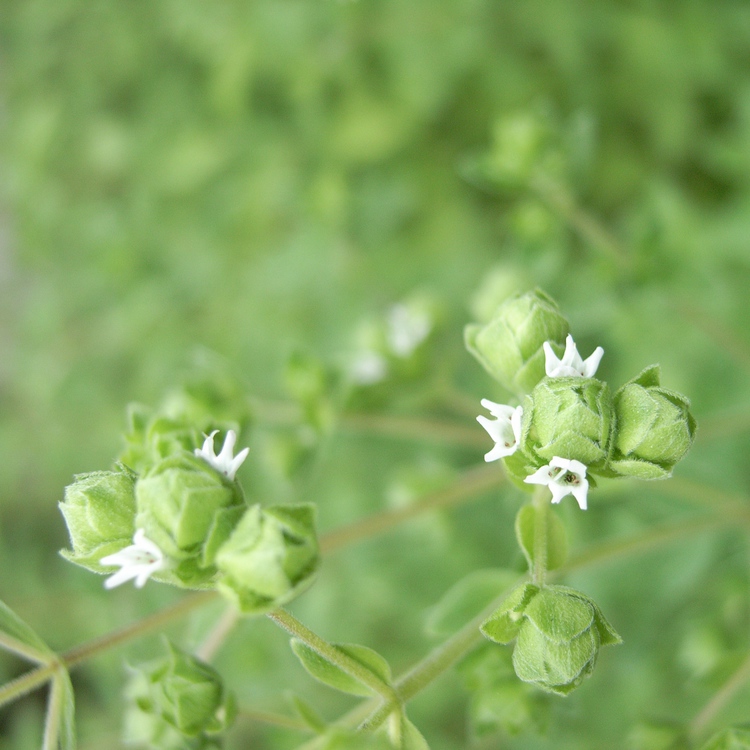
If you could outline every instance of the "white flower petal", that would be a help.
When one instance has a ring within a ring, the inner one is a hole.
[[[234,480],[236,473],[249,453],[249,448],[243,449],[240,453],[233,457],[233,452],[237,437],[235,430],[228,430],[220,453],[216,455],[214,451],[214,438],[219,430],[215,430],[207,436],[201,449],[195,449],[194,454],[203,459],[217,471],[227,476],[229,480]]]
[[[141,588],[152,574],[164,568],[166,563],[163,554],[157,545],[145,537],[144,529],[139,529],[134,533],[133,544],[113,554],[100,559],[100,564],[107,566],[120,566],[120,570],[107,578],[104,584],[105,588],[111,589],[134,578],[136,587]]]
[[[579,353],[572,337],[569,333],[566,339],[566,348],[561,360],[554,352],[549,342],[544,342],[543,347],[545,355],[545,371],[548,377],[594,377],[604,352],[603,347],[598,347],[584,362]]]
[[[492,450],[485,454],[485,461],[490,462],[513,454],[517,450],[520,437],[520,425],[523,411],[522,407],[515,407],[499,404],[483,399],[481,402],[483,407],[489,410],[496,419],[492,420],[482,415],[478,416],[477,420],[487,432],[496,444]]]
[[[587,495],[589,483],[586,477],[587,467],[581,461],[554,456],[548,465],[542,467],[524,479],[525,483],[547,485],[552,493],[552,503],[557,504],[566,496],[572,494],[582,510],[587,510]]]

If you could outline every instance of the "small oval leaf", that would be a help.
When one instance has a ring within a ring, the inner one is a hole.
[[[320,682],[343,692],[364,697],[369,697],[373,694],[373,690],[345,672],[339,667],[330,662],[297,638],[291,640],[291,648],[309,674]],[[356,644],[332,644],[335,648],[356,661],[383,682],[387,684],[391,683],[391,672],[390,667],[385,659],[375,651],[367,647]]]

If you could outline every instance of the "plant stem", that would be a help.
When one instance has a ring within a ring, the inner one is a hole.
[[[547,535],[549,504],[547,495],[548,491],[544,485],[535,490],[532,501],[535,513],[534,518],[534,562],[532,576],[533,582],[542,588],[545,583],[545,577],[547,570]]]
[[[532,178],[530,185],[533,191],[574,229],[581,238],[614,262],[621,270],[627,267],[628,263],[627,254],[620,243],[599,220],[579,207],[571,194],[559,183],[542,174],[537,174]]]
[[[60,679],[53,679],[51,683],[48,702],[43,741],[42,750],[57,750],[63,705],[63,699],[62,684]]]
[[[60,658],[66,667],[70,668],[83,661],[156,629],[204,605],[210,601],[214,601],[218,595],[215,591],[207,591],[190,595],[163,609],[112,632],[74,648],[62,654]]]
[[[695,742],[710,723],[720,712],[737,692],[750,680],[750,655],[749,655],[738,668],[697,714],[688,727],[688,734]]]
[[[482,639],[479,626],[502,602],[509,592],[502,592],[487,608],[396,680],[395,686],[405,703],[426,687],[478,644]],[[735,518],[718,518],[704,518],[680,523],[665,525],[652,531],[627,539],[604,543],[593,547],[569,561],[566,565],[547,574],[548,579],[557,579],[569,573],[608,559],[614,559],[623,555],[656,547],[666,541],[711,528],[737,522]],[[393,710],[393,706],[387,704],[375,710],[366,723],[367,728],[377,728]],[[746,513],[741,516],[746,523],[750,522],[750,514]],[[528,579],[524,575],[514,586]]]
[[[461,475],[448,487],[428,495],[421,500],[407,507],[377,513],[346,526],[321,535],[320,547],[323,554],[329,554],[347,545],[364,538],[368,538],[428,511],[457,504],[504,482],[504,474],[495,466],[482,465],[473,468]]]
[[[239,718],[247,719],[253,722],[263,723],[279,727],[302,731],[309,731],[309,726],[299,719],[281,714],[272,712],[264,711],[240,709],[237,714]]]
[[[266,616],[294,637],[299,639],[323,658],[378,694],[387,702],[396,705],[401,704],[401,699],[393,687],[389,685],[357,661],[327,642],[304,625],[284,609],[277,609]]]
[[[206,662],[210,662],[223,644],[226,639],[241,619],[241,615],[234,605],[228,605],[204,640],[196,650],[195,655],[200,659]]]
[[[180,600],[173,605],[112,632],[76,647],[59,656],[50,657],[50,661],[6,684],[0,687],[0,706],[18,698],[49,681],[60,668],[71,668],[81,662],[162,626],[172,620],[176,619],[214,599],[218,595],[212,591],[198,593]]]

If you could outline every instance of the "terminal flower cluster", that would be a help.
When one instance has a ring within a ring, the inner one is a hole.
[[[548,486],[552,493],[552,503],[559,503],[566,495],[573,495],[582,511],[586,509],[589,483],[586,477],[587,467],[580,461],[553,455],[549,462],[524,478],[524,483]],[[522,406],[513,407],[484,399],[480,402],[496,419],[491,421],[482,415],[476,418],[495,442],[495,447],[485,455],[485,461],[492,461],[513,455],[520,445],[522,432],[521,427],[524,411]],[[592,378],[595,374],[604,352],[600,346],[585,360],[581,358],[572,336],[567,334],[565,351],[561,359],[556,355],[549,341],[544,341],[545,369],[548,378],[568,377]]]

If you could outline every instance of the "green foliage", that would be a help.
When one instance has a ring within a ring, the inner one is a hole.
[[[320,561],[315,526],[315,507],[309,503],[264,508],[256,505],[247,509],[230,536],[217,553],[216,564],[222,576],[219,580],[219,590],[245,614],[257,614],[270,611],[294,598],[311,584]]]
[[[389,659],[398,679],[450,635],[427,639],[422,617],[454,584],[479,569],[525,569],[512,528],[520,501],[516,490],[476,466],[492,445],[474,421],[482,397],[503,401],[505,389],[465,354],[460,333],[469,318],[484,326],[508,295],[539,285],[560,303],[583,352],[606,348],[599,375],[616,391],[648,362],[659,362],[667,387],[688,395],[701,428],[669,481],[602,481],[587,513],[559,508],[570,542],[570,560],[553,574],[601,602],[627,643],[604,653],[595,675],[563,703],[512,676],[506,684],[553,701],[548,736],[486,738],[487,745],[585,750],[621,746],[634,724],[660,716],[686,727],[724,683],[748,646],[747,501],[750,164],[748,9],[744,2],[615,2],[356,0],[352,2],[97,2],[23,0],[5,5],[1,26],[4,113],[0,127],[0,449],[2,597],[55,649],[74,648],[192,595],[156,584],[104,592],[101,578],[60,559],[55,551],[69,544],[56,504],[73,475],[111,468],[114,455],[139,475],[179,447],[191,453],[213,429],[235,429],[251,452],[239,475],[250,504],[317,503],[324,559],[312,591],[293,605],[300,619],[331,640],[366,642]],[[303,694],[327,721],[349,712],[353,699],[311,685],[279,635],[265,622],[242,622],[215,655],[216,666],[250,712],[228,734],[226,747],[289,750],[308,740],[301,730],[250,718],[277,710],[287,689]],[[123,714],[118,659],[147,659],[154,644],[145,637],[110,657],[88,659],[74,680],[82,747],[112,747]],[[474,694],[461,701],[456,678],[449,674],[431,683],[408,709],[433,750],[467,747],[465,714],[475,715]],[[389,352],[386,334],[392,308],[426,294],[439,311],[430,333],[406,360]],[[283,382],[289,354],[302,350],[325,372],[319,432],[315,433]],[[2,711],[0,746],[39,750],[45,705],[36,693]],[[387,377],[375,384],[351,383],[350,360],[378,345],[388,361]],[[217,611],[209,605],[172,626],[177,642],[191,649],[207,638]],[[138,417],[136,446],[117,444],[124,406],[132,400],[159,406]],[[440,623],[454,635],[487,604],[482,592]],[[740,692],[705,726],[705,734],[745,719]],[[435,479],[425,494],[401,493],[399,478],[420,472]],[[673,469],[646,444],[643,455],[665,463],[637,467],[643,476]],[[359,740],[337,728],[339,747],[388,741],[379,734]],[[659,400],[665,435],[682,402]],[[2,681],[18,676],[16,654],[1,654]],[[484,715],[498,716],[505,702],[486,698]]]
[[[346,693],[361,696],[369,696],[373,694],[373,690],[356,679],[336,665],[329,661],[304,643],[298,639],[292,639],[291,644],[292,649],[308,673],[323,684]],[[390,667],[385,659],[370,648],[356,644],[340,644],[332,644],[334,648],[352,659],[387,685],[391,683],[392,678]]]
[[[234,699],[225,689],[220,675],[208,665],[175,647],[167,640],[165,657],[131,670],[126,692],[130,706],[126,718],[126,736],[129,741],[157,748],[168,748],[172,750],[196,750],[218,746],[218,737],[233,722],[235,714]]]
[[[549,507],[545,505],[542,509],[529,505],[524,505],[517,514],[515,524],[516,538],[527,560],[530,570],[533,570],[535,559],[537,553],[536,540],[537,533],[544,533],[544,544],[543,551],[547,570],[553,570],[562,566],[566,562],[568,552],[566,531],[563,523]],[[540,513],[543,530],[538,527]]]

